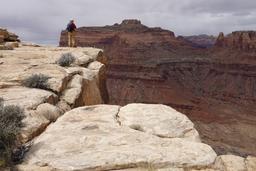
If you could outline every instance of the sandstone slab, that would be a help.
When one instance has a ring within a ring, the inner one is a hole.
[[[208,145],[197,142],[187,140],[183,138],[163,138],[147,133],[135,130],[125,125],[120,125],[117,118],[119,111],[123,109],[119,106],[103,105],[91,106],[78,108],[66,113],[53,124],[48,127],[45,132],[36,139],[29,152],[26,156],[25,161],[20,170],[26,171],[30,170],[23,168],[46,167],[62,171],[77,170],[111,170],[139,168],[149,168],[149,166],[157,169],[180,168],[189,168],[193,167],[202,168],[212,164],[216,158],[216,154]],[[142,110],[138,110],[138,115],[143,114]],[[160,104],[158,108],[163,108]],[[149,108],[153,107],[149,104]]]
[[[26,110],[31,110],[36,109],[37,106],[45,102],[52,104],[56,103],[58,101],[58,97],[54,93],[47,91],[39,89],[33,89],[22,87],[12,87],[8,88],[0,89],[0,97],[2,97],[7,105],[18,105],[25,109]]]
[[[75,75],[72,79],[68,84],[67,87],[63,93],[62,97],[61,98],[66,101],[69,105],[75,105],[81,94],[83,86],[83,78],[79,75]]]
[[[191,140],[200,141],[199,135],[195,129],[193,123],[184,115],[171,108],[164,105],[160,105],[134,104],[129,104],[128,106],[122,107],[118,115],[120,123],[123,125],[128,126],[133,129],[152,134],[160,137],[169,138],[173,138],[177,137],[182,138],[187,138]]]
[[[245,161],[246,165],[248,171],[255,171],[256,169],[256,157],[250,156],[248,156]]]
[[[221,155],[223,156],[218,156],[216,160],[215,167],[215,169],[218,169],[222,171],[247,171],[246,166],[244,160],[245,162],[245,159],[241,157],[232,155]]]
[[[95,54],[95,49],[91,48],[63,48],[39,46],[25,46],[22,42],[19,47],[12,51],[2,50],[0,56],[0,97],[4,98],[6,104],[17,105],[25,109],[25,113],[26,117],[23,121],[25,125],[21,132],[20,139],[21,142],[26,142],[39,135],[50,123],[55,121],[60,115],[74,107],[81,106],[87,104],[94,104],[103,103],[102,96],[101,94],[105,94],[96,83],[101,81],[101,76],[96,75],[101,73],[97,70],[86,68],[93,60],[95,56],[88,56],[89,53]],[[23,81],[35,74],[42,74],[50,79],[47,80],[47,90],[29,88],[25,88],[23,85]],[[69,72],[69,67],[61,67],[55,63],[58,58],[62,53],[73,53],[80,61],[79,65],[74,62],[73,67],[77,69],[78,73],[73,72]],[[16,42],[6,44],[17,44]],[[93,52],[84,53],[91,50]],[[61,98],[65,96],[65,100]],[[84,93],[87,95],[83,97]]]

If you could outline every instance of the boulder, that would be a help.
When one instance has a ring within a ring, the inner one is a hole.
[[[215,163],[215,169],[222,171],[247,171],[246,166],[244,161],[245,159],[241,157],[232,155],[221,155],[223,156],[218,156]]]
[[[84,81],[83,86],[83,90],[81,95],[82,99],[81,99],[83,104],[85,105],[89,105],[102,104],[107,102],[102,98],[103,96],[103,95],[107,94],[107,92],[106,88],[104,89],[101,88],[99,84],[99,73],[97,70],[96,72],[91,70],[83,69],[83,74],[82,74]],[[103,82],[105,82],[105,80],[100,80]],[[81,105],[81,102],[80,103]]]
[[[37,114],[45,117],[45,118],[51,122],[52,122],[56,121],[59,116],[61,116],[62,113],[60,109],[57,107],[51,104],[47,103],[42,103],[44,104],[41,104],[37,107],[36,112]]]
[[[83,80],[82,76],[78,75],[75,75],[68,84],[66,88],[63,93],[62,97],[60,98],[67,102],[70,106],[76,105],[76,104],[79,99],[80,98],[83,86]]]
[[[180,171],[184,168],[204,168],[212,164],[216,158],[216,154],[210,146],[199,142],[191,141],[185,138],[178,138],[174,136],[171,138],[162,138],[149,133],[132,129],[128,126],[122,124],[118,121],[119,111],[129,111],[129,105],[123,108],[119,106],[105,105],[96,105],[77,108],[66,113],[58,119],[55,123],[50,125],[43,134],[42,134],[35,140],[22,165],[18,167],[20,171],[29,171],[30,168],[45,169],[46,166],[50,170],[68,171],[75,170],[118,170],[132,169],[139,170],[139,168],[146,169],[158,169],[162,171],[173,170]],[[150,120],[151,117],[156,118],[160,115],[170,122],[169,117],[167,115],[168,111],[164,111],[165,113],[161,114],[166,107],[159,105],[158,108],[163,109],[149,113],[152,115],[147,115],[139,107],[137,111],[133,107],[132,111],[136,112],[141,119],[141,122]],[[148,106],[149,110],[157,108],[155,105],[145,105],[144,110]],[[156,127],[161,123],[152,122],[152,127]],[[173,111],[169,109],[171,117],[173,115]],[[179,130],[173,135],[180,135]],[[181,118],[185,116],[181,116],[177,113],[176,115]],[[163,132],[167,131],[162,129]]]
[[[191,141],[195,141],[200,142],[199,134],[197,132],[194,127],[194,124],[184,115],[171,108],[164,105],[160,105],[154,104],[150,105],[144,104],[129,104],[129,105],[122,107],[118,115],[119,120],[121,125],[124,125],[129,127],[132,129],[144,132],[164,138],[185,138],[185,137]]]
[[[14,48],[18,48],[19,46],[19,42],[5,42],[5,46],[10,47],[14,49]]]
[[[107,75],[106,65],[103,64],[103,63],[96,61],[94,61],[89,64],[87,68],[91,70],[96,74],[97,84],[98,87],[101,93],[101,97],[104,103],[108,103],[109,99],[109,96],[106,83],[107,78],[106,74]]]
[[[20,133],[18,137],[19,142],[24,143],[25,143],[31,140],[42,133],[45,129],[50,123],[50,121],[43,116],[32,110],[28,111],[25,111],[25,119],[23,119],[24,127],[22,128]]]
[[[245,161],[247,169],[247,171],[255,171],[256,169],[256,157],[250,156],[248,156]]]
[[[34,110],[41,104],[46,102],[51,104],[55,104],[58,100],[58,98],[54,93],[47,91],[39,89],[33,89],[22,87],[10,87],[12,88],[8,88],[0,89],[0,97],[2,97],[7,105],[18,105],[26,110]]]
[[[89,67],[88,68],[84,68],[74,67],[68,68],[68,72],[72,75],[79,74],[82,78],[82,91],[79,97],[76,101],[76,106],[91,105],[107,103],[107,98],[103,98],[107,96],[107,91],[106,87],[105,76],[100,75],[105,72],[104,68],[105,68],[104,64],[99,66],[101,67],[94,70]],[[67,94],[66,96],[64,91],[64,96],[68,97]]]
[[[35,110],[40,104],[47,102],[51,104],[55,104],[57,101],[58,97],[54,94],[50,92],[44,90],[36,89],[32,89],[21,87],[14,87],[10,88],[0,89],[0,97],[2,97],[3,98],[6,105],[17,105],[24,109],[25,113],[25,119],[23,120],[24,126],[21,131],[19,138],[19,141],[24,143],[30,140],[41,133],[47,126],[47,125],[51,122],[42,115],[38,114]]]
[[[106,65],[107,63],[107,58],[103,52],[102,49],[92,48],[88,48],[88,46],[84,51],[83,50],[84,54],[88,55],[93,60],[91,61],[96,61],[101,62],[101,63]]]
[[[86,67],[91,61],[92,63],[92,58],[84,53],[82,52],[73,52],[71,53],[75,58],[75,64],[79,66],[83,66]]]
[[[20,75],[15,79],[20,80],[24,80],[33,75],[34,74],[42,74],[49,78],[48,82],[47,80],[48,88],[54,92],[59,93],[63,91],[66,87],[70,78],[70,75],[67,73],[66,72],[64,68],[60,66],[51,64],[43,64],[41,65],[35,66],[26,71],[24,72],[26,73],[20,73]]]
[[[19,36],[13,33],[9,32],[8,33],[8,38],[5,40],[12,42],[20,42],[19,37]]]

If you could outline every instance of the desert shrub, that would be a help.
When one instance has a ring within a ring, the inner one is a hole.
[[[13,105],[4,105],[3,99],[1,97],[0,100],[0,168],[12,164],[12,152],[16,145],[16,137],[20,130],[23,125],[21,120],[25,117],[24,114],[24,110],[17,106]]]
[[[75,57],[70,53],[64,53],[66,54],[62,54],[62,56],[57,60],[57,64],[63,67],[67,67],[71,65],[75,60]]]
[[[23,85],[27,87],[33,88],[37,88],[47,90],[49,89],[48,81],[50,77],[46,76],[42,74],[33,74],[33,75],[24,80],[23,81]]]

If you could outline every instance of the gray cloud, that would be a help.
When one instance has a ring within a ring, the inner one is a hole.
[[[252,30],[256,28],[256,1],[248,0],[174,0],[84,0],[21,0],[9,0],[1,3],[0,10],[0,27],[5,27],[19,35],[22,40],[48,44],[58,44],[59,36],[62,29],[65,29],[67,23],[71,18],[75,19],[78,26],[97,26],[110,25],[116,23],[120,23],[123,19],[130,18],[136,18],[141,20],[145,25],[152,26],[157,26],[174,31],[178,35],[186,35],[199,34],[203,33],[216,35],[221,31],[228,33],[235,30]]]

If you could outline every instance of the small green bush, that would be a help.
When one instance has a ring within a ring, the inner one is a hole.
[[[62,54],[62,56],[58,59],[56,63],[61,66],[63,67],[67,67],[71,65],[75,60],[75,57],[70,53],[64,53],[66,54]]]
[[[46,90],[50,90],[49,89],[48,81],[50,77],[46,76],[42,74],[33,74],[33,75],[24,80],[23,81],[23,85],[27,87],[33,88],[37,88]]]
[[[13,105],[4,105],[3,100],[4,99],[0,98],[0,168],[3,167],[8,166],[12,164],[12,150],[15,148],[16,144],[16,138],[22,126],[23,126],[22,121],[25,116],[24,114],[24,110],[17,106]]]

